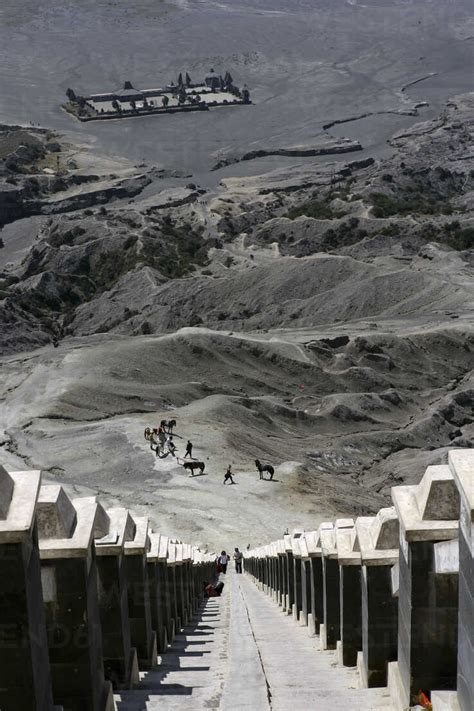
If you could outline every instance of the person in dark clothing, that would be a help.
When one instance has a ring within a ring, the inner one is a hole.
[[[235,548],[233,556],[234,560],[235,567],[236,573],[241,574],[242,572],[242,565],[243,555],[238,548]]]
[[[226,574],[227,570],[227,566],[229,561],[229,557],[226,552],[227,551],[223,550],[217,560],[217,564],[219,571],[223,573],[224,574]]]
[[[189,455],[190,458],[192,458],[192,453],[193,445],[191,441],[189,440],[188,440],[186,445],[186,449],[184,457],[185,458]]]
[[[211,597],[220,596],[222,593],[224,587],[224,583],[220,582],[215,586],[210,583],[206,581],[203,584],[204,596],[208,598]]]
[[[223,484],[226,484],[229,480],[231,484],[235,484],[234,480],[233,479],[231,469],[231,465],[229,465],[225,474]]]

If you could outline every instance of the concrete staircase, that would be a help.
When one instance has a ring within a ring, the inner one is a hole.
[[[198,711],[202,709],[219,709],[223,711],[338,711],[393,711],[387,689],[359,689],[356,670],[337,666],[335,652],[320,652],[318,637],[308,637],[308,628],[297,625],[291,617],[287,616],[245,576],[228,571],[223,597],[208,600],[200,610],[194,622],[178,635],[156,668],[142,675],[139,686],[133,690],[116,694],[117,711]]]

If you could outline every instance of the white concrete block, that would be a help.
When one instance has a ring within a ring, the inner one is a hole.
[[[456,691],[431,691],[431,699],[433,707],[433,711],[460,711],[460,707]]]
[[[410,706],[410,701],[406,694],[401,680],[398,666],[398,662],[390,662],[388,665],[388,682],[387,684],[391,702],[394,711],[406,711]]]
[[[130,676],[130,688],[133,688],[137,684],[138,684],[140,679],[139,674],[139,669],[137,653],[136,648],[131,648],[131,662],[130,667],[131,671]],[[166,636],[166,630],[165,632],[165,638]]]
[[[368,680],[365,665],[363,659],[363,652],[359,651],[357,655],[357,667],[359,678],[359,682],[360,688],[368,688]]]
[[[312,613],[308,613],[308,634],[311,638],[312,637],[316,636],[316,630],[314,617]]]
[[[392,596],[398,597],[399,587],[399,564],[398,562],[392,566],[391,571],[391,580]]]
[[[0,519],[7,519],[8,512],[13,495],[14,485],[14,480],[6,470],[0,464]]]
[[[434,544],[434,566],[436,574],[442,574],[459,573],[459,543],[457,538],[449,541],[444,541]]]
[[[41,570],[41,581],[43,597],[43,602],[48,603],[57,602],[56,570],[52,567],[42,567]]]
[[[320,624],[320,650],[323,651],[327,650],[327,639],[326,628],[324,624]]]

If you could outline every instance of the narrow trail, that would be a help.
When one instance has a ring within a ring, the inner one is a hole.
[[[334,652],[320,652],[318,637],[309,637],[307,628],[296,624],[291,617],[286,615],[244,575],[238,575],[229,569],[227,576],[221,576],[225,586],[222,598],[210,598],[200,609],[194,621],[179,634],[156,668],[141,675],[140,685],[136,689],[116,695],[117,711],[197,711],[207,709],[218,709],[222,711],[331,711],[391,711],[387,689],[359,689],[357,670],[337,666]]]

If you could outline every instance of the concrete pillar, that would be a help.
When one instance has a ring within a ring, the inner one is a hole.
[[[152,628],[150,597],[147,563],[147,556],[150,546],[150,542],[148,534],[148,518],[140,517],[133,517],[136,525],[134,539],[125,543],[125,567],[127,582],[127,592],[131,639],[132,646],[136,647],[140,669],[147,670],[156,665],[157,661],[157,646],[156,635]]]
[[[340,638],[340,606],[339,602],[340,594],[340,582],[339,567],[337,559],[337,551],[335,545],[335,531],[332,522],[326,522],[320,525],[319,531],[321,543],[322,557],[323,585],[323,599],[324,621],[320,628],[320,641],[322,649],[336,649],[337,642]]]
[[[310,568],[309,555],[306,543],[305,534],[303,533],[297,538],[299,549],[300,571],[301,603],[301,608],[299,616],[299,620],[302,625],[307,626],[308,622],[308,616],[310,613],[311,596],[310,573]]]
[[[272,599],[276,602],[278,602],[278,583],[277,566],[278,558],[276,550],[276,544],[272,544],[272,555],[271,560],[272,578],[271,583],[272,595]]]
[[[112,686],[104,677],[102,642],[97,584],[97,565],[93,539],[108,532],[102,527],[101,511],[93,497],[70,500],[59,485],[41,486],[37,507],[37,513],[43,596],[45,608],[54,702],[71,711],[102,711],[113,708]]]
[[[338,660],[340,664],[351,667],[356,666],[358,652],[362,650],[362,617],[361,594],[361,558],[354,526],[352,519],[344,519],[344,525],[340,526],[340,520],[336,522],[336,545],[338,557],[340,580],[340,640],[337,644],[338,654]]]
[[[114,689],[128,689],[138,681],[138,663],[136,649],[131,646],[124,550],[125,541],[133,540],[135,533],[135,523],[127,510],[123,508],[114,508],[104,512],[101,506],[97,503],[98,509],[101,513],[101,529],[95,541],[98,581],[99,612],[101,625],[105,678],[113,684]]]
[[[380,509],[376,517],[359,517],[356,521],[357,540],[362,560],[362,653],[358,655],[357,663],[362,685],[366,687],[386,687],[388,663],[397,660],[398,626],[398,598],[392,594],[392,566],[398,562],[399,522],[394,507]]]
[[[168,584],[171,608],[171,614],[174,621],[175,634],[178,634],[182,627],[182,625],[178,605],[178,599],[176,571],[176,543],[169,542],[168,547],[168,558],[167,562],[168,574]]]
[[[35,519],[35,510],[40,484],[40,471],[8,472],[0,465],[0,708],[5,711],[51,711],[53,703],[45,617],[42,596],[37,527]]]
[[[302,595],[301,572],[301,568],[302,560],[300,556],[293,555],[293,583],[294,593],[293,616],[296,621],[300,620],[300,616],[302,611]]]
[[[183,558],[185,570],[186,595],[185,600],[187,612],[187,618],[189,624],[194,614],[193,574],[193,568],[191,554],[191,546],[185,544],[183,551]]]
[[[286,572],[285,576],[287,581],[287,599],[286,610],[288,614],[292,614],[293,606],[295,602],[294,581],[294,570],[293,555],[291,543],[291,538],[289,535],[285,535],[284,540],[285,540],[286,560]]]
[[[441,465],[428,467],[419,485],[392,488],[392,496],[400,523],[399,583],[398,662],[389,666],[389,688],[397,709],[409,706],[421,689],[426,693],[434,689],[456,689],[457,660],[458,574],[438,574],[435,568],[435,543],[456,538],[458,533],[459,503],[459,494],[449,467]]]
[[[267,552],[265,551],[263,558],[263,580],[264,590],[267,594],[268,593],[269,583],[269,560],[267,556]]]
[[[280,581],[280,589],[281,605],[284,611],[286,611],[287,587],[287,579],[286,574],[287,570],[286,561],[286,555],[284,551],[284,543],[283,545],[283,551],[279,555],[279,561],[278,561]]]
[[[167,565],[168,553],[168,538],[160,533],[160,543],[158,551],[156,566],[156,571],[159,601],[163,616],[164,632],[163,638],[160,643],[163,645],[163,651],[166,651],[168,645],[174,638],[174,621],[171,612],[171,608],[170,591],[168,579],[168,569]]]
[[[161,577],[161,573],[159,559],[160,539],[161,537],[159,533],[149,532],[150,545],[150,549],[147,554],[147,562],[150,597],[151,623],[152,628],[156,634],[157,646],[158,653],[162,654],[167,650],[168,643],[165,605],[163,601],[163,582]]]
[[[319,531],[304,532],[309,556],[310,570],[310,616],[308,620],[309,633],[317,636],[320,632],[320,626],[323,621],[324,614],[323,591],[323,577],[320,540]]]
[[[304,626],[308,625],[309,616],[311,612],[311,563],[309,557],[302,559],[301,569],[302,607],[301,621]]]
[[[182,544],[176,544],[177,554],[177,558],[175,568],[176,592],[177,598],[177,605],[178,617],[180,621],[180,627],[184,627],[187,623],[187,610],[185,598],[186,594],[185,568],[182,555]]]
[[[201,602],[201,598],[202,584],[205,579],[203,569],[203,557],[201,551],[196,547],[192,547],[192,554],[191,576],[192,582],[192,609],[195,614]]]
[[[290,540],[292,549],[293,565],[293,569],[291,572],[290,584],[293,589],[293,602],[291,610],[295,621],[299,621],[302,610],[302,585],[301,568],[302,554],[300,546],[300,540],[303,536],[303,531],[293,531]]]
[[[168,559],[169,541],[168,537],[160,534],[160,541],[157,565],[157,573],[161,603],[166,631],[167,643],[171,643],[174,638],[176,621],[174,616],[174,612],[172,604],[172,588],[171,584],[170,571],[167,563]]]
[[[459,532],[459,609],[458,632],[457,683],[457,691],[458,701],[461,711],[471,711],[474,707],[474,552],[474,450],[458,450],[454,449],[449,452],[449,465],[459,491],[461,504]]]

